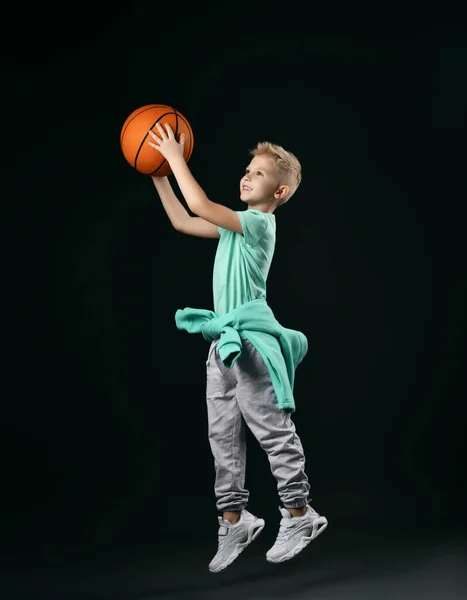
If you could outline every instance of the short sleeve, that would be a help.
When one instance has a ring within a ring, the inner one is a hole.
[[[266,231],[268,224],[266,215],[260,211],[247,210],[243,211],[237,211],[240,221],[241,221],[245,243],[251,246],[255,246],[262,238]]]

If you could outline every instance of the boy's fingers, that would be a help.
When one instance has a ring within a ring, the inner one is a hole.
[[[156,126],[161,133],[161,137],[165,137],[166,135],[166,133],[161,124],[159,122],[155,124],[157,125]]]

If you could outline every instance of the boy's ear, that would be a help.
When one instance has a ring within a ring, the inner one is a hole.
[[[289,193],[289,189],[287,185],[282,185],[284,186],[280,186],[276,192],[277,197],[280,199],[284,199],[287,195]]]

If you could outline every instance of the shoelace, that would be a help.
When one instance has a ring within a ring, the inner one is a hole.
[[[219,534],[218,539],[218,550],[222,550],[225,543],[226,537],[228,536],[220,536]]]
[[[287,519],[281,523],[276,541],[276,543],[281,543],[287,540],[290,534],[290,530],[294,525],[294,524],[291,519]],[[312,512],[313,516],[316,515],[316,510],[315,512],[312,508]]]
[[[276,541],[276,542],[281,543],[287,540],[289,536],[289,531],[293,524],[291,521],[290,523],[282,524],[280,526]]]

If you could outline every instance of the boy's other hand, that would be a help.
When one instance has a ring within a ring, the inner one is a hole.
[[[177,142],[173,130],[169,124],[165,124],[166,132],[160,123],[157,123],[156,126],[159,132],[159,136],[152,131],[148,132],[152,139],[147,142],[149,146],[160,152],[169,163],[174,159],[181,157],[184,158],[183,155],[185,139],[185,135],[183,132],[180,137],[180,142]]]

